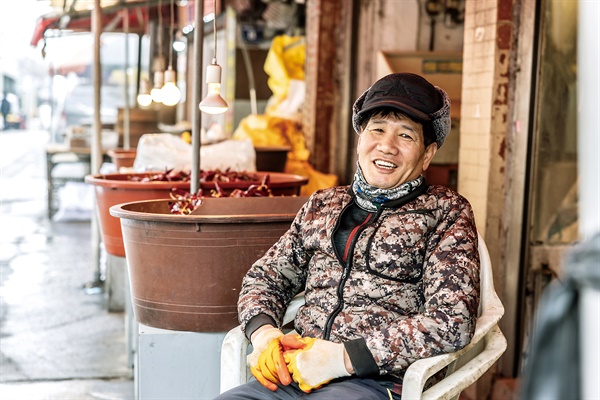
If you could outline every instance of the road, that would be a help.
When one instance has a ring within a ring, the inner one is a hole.
[[[46,131],[24,130],[0,131],[0,396],[3,400],[46,399],[74,400],[101,399],[134,399],[132,369],[127,364],[124,313],[107,312],[105,293],[94,294],[84,291],[84,285],[94,279],[97,270],[92,263],[91,225],[89,220],[73,221],[51,221],[47,219],[46,200],[46,174],[44,149],[49,137]]]

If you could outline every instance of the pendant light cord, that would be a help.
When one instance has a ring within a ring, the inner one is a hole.
[[[159,55],[159,59],[162,59],[162,4],[161,0],[159,0],[158,3],[158,41]]]
[[[217,48],[216,29],[216,1],[218,0],[213,0],[213,35],[214,45],[213,60],[213,64],[217,64],[216,52],[217,54]]]
[[[172,65],[173,47],[173,41],[174,21],[174,0],[171,0],[170,11],[171,16],[170,37],[170,42],[169,63],[169,69],[172,69]]]

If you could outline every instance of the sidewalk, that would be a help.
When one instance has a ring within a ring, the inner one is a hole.
[[[48,221],[46,205],[46,171],[44,147],[48,140],[48,133],[40,131],[0,131],[0,397],[4,400],[46,399],[75,400],[100,399],[134,399],[133,371],[128,365],[126,346],[124,313],[108,312],[106,295],[100,292],[94,293],[84,291],[84,286],[95,279],[97,270],[92,258],[91,221]]]

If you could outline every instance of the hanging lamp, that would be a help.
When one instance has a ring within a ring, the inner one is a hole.
[[[206,78],[206,82],[208,86],[208,92],[206,97],[199,103],[199,109],[203,112],[210,114],[220,114],[226,112],[228,108],[227,102],[222,98],[220,93],[221,81],[221,74],[222,70],[220,65],[217,63],[216,54],[217,49],[216,32],[216,1],[213,1],[213,26],[214,48],[213,58],[211,64],[207,66]]]
[[[161,90],[161,96],[163,104],[167,106],[173,106],[179,103],[181,96],[181,92],[176,83],[176,72],[172,69],[173,47],[174,14],[174,0],[171,0],[170,15],[171,15],[170,38],[169,66],[164,75],[164,85]]]
[[[157,59],[155,59],[154,66],[154,77],[153,81],[154,85],[150,93],[152,98],[152,101],[156,103],[162,103],[162,88],[164,85],[164,58],[162,54],[162,37],[163,33],[162,18],[162,4],[161,0],[158,0],[158,32],[157,37],[158,43],[159,55]]]
[[[152,102],[152,97],[149,91],[149,83],[147,79],[142,79],[140,82],[140,91],[137,97],[137,101],[140,106],[145,107],[149,107]]]

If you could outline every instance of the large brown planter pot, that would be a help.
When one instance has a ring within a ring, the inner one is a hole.
[[[109,254],[122,257],[126,256],[119,219],[111,216],[109,210],[111,206],[118,204],[145,200],[162,199],[169,199],[172,187],[187,191],[190,191],[190,182],[176,181],[154,181],[146,182],[132,181],[131,177],[143,178],[155,173],[144,173],[91,175],[85,176],[85,182],[94,185],[102,237],[106,250]],[[266,174],[270,174],[270,187],[274,195],[280,196],[299,195],[301,186],[307,183],[309,179],[297,175],[271,172],[256,172],[260,179]],[[248,183],[220,183],[221,188],[227,193],[237,188],[244,189],[248,188]],[[211,182],[202,182],[201,187],[205,190],[215,189],[215,185]]]
[[[125,252],[119,219],[112,217],[109,213],[110,207],[117,204],[136,201],[156,199],[169,199],[172,187],[188,191],[190,187],[190,182],[177,181],[173,182],[156,181],[146,182],[131,181],[130,177],[145,177],[150,173],[130,174],[120,174],[116,173],[103,175],[89,175],[85,177],[85,182],[93,185],[95,189],[97,208],[103,242],[108,253],[116,256],[125,257]]]
[[[137,153],[137,149],[112,149],[107,152],[111,159],[111,160],[115,165],[118,171],[119,170],[124,167],[129,168],[133,167]]]
[[[288,153],[291,149],[290,147],[276,146],[259,146],[255,147],[256,157],[256,169],[262,171],[270,171],[283,172],[285,169]]]
[[[120,218],[126,252],[134,315],[139,323],[158,328],[182,331],[207,332],[225,332],[239,324],[237,317],[237,304],[242,278],[254,261],[261,257],[285,232],[307,197],[285,196],[287,197],[208,198],[203,200],[203,204],[190,215],[170,215],[168,200],[153,200],[114,205],[109,209],[112,216]]]

